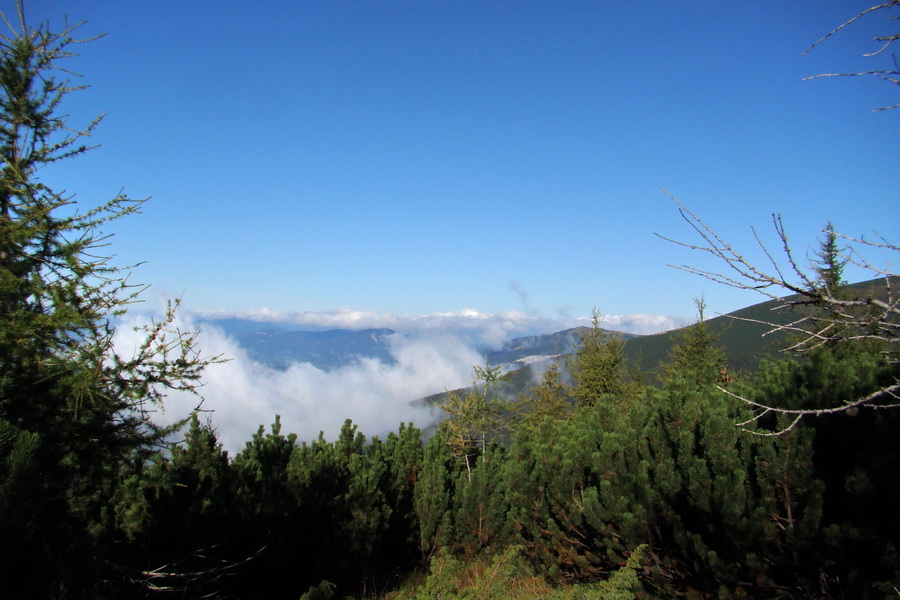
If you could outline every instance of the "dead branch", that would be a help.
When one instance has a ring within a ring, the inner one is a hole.
[[[119,580],[113,587],[134,587],[150,594],[177,594],[182,597],[217,598],[221,596],[220,591],[223,584],[223,579],[257,558],[266,550],[265,545],[253,554],[237,561],[230,561],[210,556],[209,551],[217,547],[213,547],[197,550],[172,562],[150,570],[133,569],[107,562],[107,566],[112,568],[119,574]],[[209,565],[202,568],[191,568],[186,565],[199,563]]]
[[[874,69],[851,73],[824,73],[804,78],[804,81],[814,79],[829,77],[846,77],[869,76],[878,78],[895,85],[900,85],[900,67],[894,55],[894,70],[878,70]],[[872,6],[860,12],[825,35],[808,47],[802,54],[804,56],[817,46],[846,27],[870,13],[880,10],[900,6],[900,0],[890,0],[881,4]],[[864,57],[873,57],[880,54],[890,47],[892,43],[900,39],[900,34],[875,36],[873,40],[881,44],[877,50],[863,54]],[[900,107],[900,104],[873,109],[873,113]],[[897,18],[893,16],[892,20]]]
[[[763,325],[766,329],[763,336],[790,333],[796,336],[783,351],[804,353],[835,344],[859,341],[876,341],[882,344],[889,360],[896,360],[900,349],[900,297],[896,290],[898,280],[888,267],[876,267],[863,257],[859,248],[892,252],[900,252],[900,247],[877,235],[877,241],[843,235],[832,230],[833,235],[851,243],[834,256],[842,264],[852,264],[873,274],[873,288],[852,297],[822,281],[821,273],[809,256],[803,264],[796,259],[780,216],[772,215],[773,224],[781,251],[779,261],[754,228],[753,233],[771,268],[765,270],[754,265],[693,212],[663,190],[677,205],[680,214],[702,241],[698,244],[686,243],[656,234],[661,238],[686,248],[706,253],[724,262],[723,271],[711,271],[685,265],[670,266],[734,288],[756,291],[774,302],[772,319],[728,315],[737,320]],[[753,409],[755,416],[737,425],[757,435],[781,435],[790,431],[805,417],[853,411],[862,408],[895,408],[899,403],[883,403],[888,398],[899,399],[900,382],[882,388],[863,398],[851,399],[838,406],[821,409],[784,409],[757,402],[720,388],[725,393],[742,401]],[[774,432],[761,433],[746,427],[770,413],[794,417],[790,424]]]
[[[792,430],[806,416],[820,416],[829,414],[846,413],[852,414],[861,407],[877,409],[899,408],[900,403],[894,402],[887,404],[875,402],[888,397],[899,400],[900,383],[877,390],[865,397],[846,402],[839,406],[822,409],[787,409],[774,407],[759,403],[737,394],[723,387],[717,386],[720,391],[754,408],[754,415],[749,419],[736,425],[744,430],[755,435],[766,437],[780,436]],[[753,429],[748,429],[747,426],[758,421],[769,414],[777,414],[795,417],[789,424],[776,431],[764,432]]]

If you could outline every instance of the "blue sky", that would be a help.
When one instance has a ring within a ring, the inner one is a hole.
[[[711,313],[727,312],[764,299],[713,284],[674,269],[668,263],[716,266],[653,235],[695,241],[662,187],[701,216],[727,239],[756,259],[750,226],[769,233],[771,213],[782,213],[796,251],[805,254],[828,219],[849,236],[880,234],[897,242],[900,109],[873,113],[872,108],[897,103],[896,86],[862,78],[801,79],[815,73],[884,68],[888,57],[864,58],[874,35],[894,32],[883,14],[864,19],[802,57],[805,47],[869,4],[843,1],[749,2],[169,2],[86,2],[44,0],[25,6],[30,21],[87,20],[83,34],[108,33],[69,62],[91,88],[72,96],[66,108],[76,125],[103,111],[108,115],[94,137],[100,148],[43,175],[91,207],[123,189],[133,197],[152,196],[141,215],[115,223],[112,250],[121,264],[145,262],[132,277],[164,296],[182,295],[190,310],[314,312],[352,309],[382,314],[495,313],[513,310],[547,319],[588,315],[593,306],[610,315],[693,315],[692,298],[704,294]]]

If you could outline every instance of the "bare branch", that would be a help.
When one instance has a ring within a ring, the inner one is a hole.
[[[900,403],[876,404],[877,400],[887,397],[899,399],[900,383],[895,384],[878,390],[862,398],[846,402],[839,406],[821,409],[788,409],[769,406],[749,399],[720,386],[716,386],[720,391],[748,405],[759,412],[749,419],[735,425],[743,430],[755,435],[766,437],[780,436],[792,430],[804,417],[843,413],[851,413],[860,408],[883,409],[900,407]],[[762,432],[755,429],[748,428],[749,425],[757,423],[764,417],[771,414],[777,414],[795,417],[790,424],[775,431]]]
[[[752,290],[774,302],[772,319],[730,315],[733,319],[765,326],[763,336],[790,333],[796,336],[782,351],[803,353],[839,343],[858,341],[878,341],[884,345],[888,360],[894,360],[900,353],[900,295],[896,293],[895,277],[889,267],[876,267],[863,257],[859,248],[897,253],[900,248],[876,233],[876,242],[834,232],[830,225],[823,231],[833,239],[839,238],[851,243],[844,249],[832,243],[829,257],[838,273],[830,273],[840,281],[839,271],[848,263],[872,272],[874,286],[856,296],[847,295],[825,276],[821,263],[807,256],[804,265],[795,258],[781,216],[773,215],[772,221],[781,249],[781,261],[771,252],[755,229],[752,234],[772,267],[768,272],[758,268],[725,241],[708,225],[676,199],[667,193],[677,205],[680,214],[702,240],[699,244],[685,243],[657,235],[680,246],[711,255],[724,262],[723,272],[711,271],[683,265],[673,267],[734,288]],[[898,406],[875,401],[889,397],[898,398],[899,383],[884,387],[869,395],[835,407],[813,410],[784,409],[752,401],[727,390],[721,390],[751,406],[756,412],[754,417],[738,425],[743,428],[769,414],[792,416],[792,422],[776,432],[762,433],[747,429],[757,435],[781,435],[793,429],[804,417],[850,411],[862,407],[882,408]]]
[[[253,554],[237,561],[224,560],[207,554],[217,546],[194,551],[189,554],[170,563],[148,570],[131,569],[105,560],[105,565],[117,572],[121,583],[154,592],[173,593],[183,597],[215,598],[220,596],[221,581],[248,563],[256,559],[265,552],[266,546],[262,547]],[[211,565],[204,568],[184,568],[189,564],[195,564],[199,562],[205,565]]]
[[[840,77],[873,76],[896,85],[900,85],[900,70],[872,70],[850,73],[824,73],[804,78],[804,81],[814,79],[828,77]],[[802,54],[804,56],[814,48],[846,27],[868,14],[883,9],[889,9],[896,6],[900,6],[900,0],[890,0],[881,4],[872,6],[860,12],[831,31],[812,44]],[[900,34],[875,36],[874,41],[883,43],[877,50],[863,54],[864,57],[871,57],[879,55],[884,51],[894,42],[900,39]],[[873,113],[900,107],[900,104],[873,109]],[[894,56],[894,64],[898,64]]]
[[[894,5],[900,4],[900,1],[896,0],[891,0],[880,5],[869,7],[843,23],[822,37],[807,48],[802,54],[804,56],[817,46],[847,26],[871,12],[881,9],[890,7]]]

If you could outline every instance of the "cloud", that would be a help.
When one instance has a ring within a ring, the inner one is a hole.
[[[607,329],[642,335],[648,335],[680,328],[691,323],[684,318],[664,315],[629,314],[631,315],[604,315],[601,321],[602,326]]]
[[[199,314],[206,318],[237,318],[272,323],[279,323],[308,328],[345,328],[350,329],[387,328],[410,334],[421,333],[450,332],[480,346],[497,347],[512,337],[549,333],[590,324],[589,316],[580,317],[562,316],[553,318],[517,311],[507,311],[496,313],[485,313],[468,307],[456,312],[448,312],[414,315],[387,313],[350,309],[340,309],[329,311],[282,312],[264,309],[249,311],[208,311]],[[603,321],[606,327],[629,333],[650,334],[677,328],[687,324],[683,319],[665,315],[634,314],[630,315],[605,315]]]
[[[412,338],[402,335],[389,336],[390,352],[397,362],[389,365],[374,359],[362,359],[351,365],[325,372],[307,363],[297,363],[284,370],[275,370],[252,360],[236,341],[218,328],[205,325],[200,328],[197,342],[205,356],[223,355],[231,360],[210,366],[205,371],[201,392],[204,398],[203,405],[224,446],[232,455],[241,450],[261,424],[268,429],[276,414],[280,415],[284,433],[297,433],[300,440],[315,440],[322,431],[328,440],[336,437],[345,419],[351,418],[368,437],[395,432],[400,423],[412,421],[421,428],[431,425],[438,416],[428,409],[412,406],[410,402],[431,394],[468,385],[472,382],[473,367],[483,360],[470,344],[456,336],[443,333],[428,333]],[[167,398],[165,412],[158,415],[157,421],[164,424],[184,417],[197,405],[197,398],[187,393],[173,393]],[[121,324],[116,342],[117,350],[126,354],[140,342],[133,328],[148,320],[147,316],[133,316]],[[180,316],[173,325],[183,329],[193,329],[190,317]]]
[[[545,318],[514,311],[499,313],[482,313],[473,309],[425,315],[401,315],[353,310],[286,313],[264,310],[239,313],[203,313],[202,317],[235,317],[267,322],[288,323],[309,328],[391,328],[405,335],[389,336],[389,351],[396,362],[388,364],[369,358],[326,372],[306,363],[295,363],[285,370],[277,370],[252,360],[236,340],[208,322],[198,322],[190,312],[180,311],[173,325],[184,331],[199,330],[197,345],[207,357],[220,355],[230,360],[207,367],[202,384],[203,405],[225,448],[235,454],[262,424],[268,429],[276,414],[281,415],[284,433],[297,433],[301,440],[315,440],[321,430],[328,439],[334,439],[345,419],[351,418],[367,436],[383,436],[409,420],[421,428],[431,425],[438,416],[427,409],[414,407],[409,402],[433,394],[471,384],[474,366],[483,361],[477,348],[496,347],[515,336],[552,332],[589,323],[589,318]],[[682,319],[656,315],[605,315],[603,327],[638,333],[652,333],[685,325]],[[135,328],[151,320],[150,313],[129,313],[117,328],[116,347],[121,354],[132,352],[142,340]],[[157,416],[160,423],[171,423],[195,409],[198,399],[187,393],[173,393],[168,397],[165,411]]]

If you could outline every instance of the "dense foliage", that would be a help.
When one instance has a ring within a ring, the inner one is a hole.
[[[669,360],[649,387],[629,370],[620,341],[593,327],[567,369],[552,364],[526,397],[508,403],[492,392],[501,375],[494,367],[476,368],[480,381],[469,390],[446,396],[447,417],[428,440],[410,423],[383,439],[367,439],[349,419],[333,441],[302,442],[283,432],[277,415],[232,458],[222,449],[212,425],[193,415],[170,429],[160,428],[149,418],[148,408],[162,401],[166,389],[191,389],[206,362],[194,354],[193,337],[168,330],[170,318],[147,328],[145,343],[123,358],[113,346],[114,321],[132,298],[125,276],[95,254],[100,225],[134,211],[135,203],[123,196],[86,213],[71,212],[72,198],[48,189],[37,177],[40,168],[85,152],[81,133],[58,115],[59,102],[74,88],[53,79],[74,38],[21,24],[21,33],[0,43],[0,540],[0,590],[14,598],[135,598],[153,596],[290,599],[393,594],[396,598],[537,597],[576,598],[692,597],[886,597],[900,587],[899,411],[863,409],[809,419],[780,436],[784,415],[753,419],[745,398],[769,405],[814,409],[865,396],[896,381],[900,372],[876,344],[828,344],[805,356],[763,364],[757,372],[737,382],[724,370],[725,358],[703,320],[681,332]],[[832,235],[822,249],[822,286],[841,283]]]
[[[160,428],[148,417],[169,389],[192,390],[206,362],[195,356],[194,337],[171,329],[171,310],[162,322],[147,327],[145,340],[127,354],[115,350],[113,322],[134,298],[127,276],[99,254],[106,241],[97,231],[109,221],[133,213],[139,204],[122,194],[91,210],[76,210],[72,196],[50,188],[38,177],[42,170],[88,151],[84,141],[97,122],[78,129],[60,114],[60,102],[76,88],[57,77],[74,41],[71,28],[58,35],[43,27],[27,28],[20,8],[20,33],[0,39],[0,540],[0,578],[4,592],[16,597],[76,596],[95,592],[103,586],[113,550],[98,543],[115,530],[117,489],[158,450],[163,439],[175,429]]]

